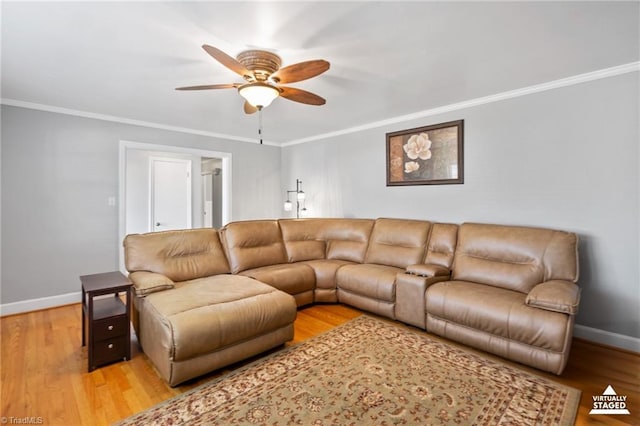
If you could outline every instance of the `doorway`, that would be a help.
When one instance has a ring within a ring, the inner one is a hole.
[[[223,186],[222,167],[222,163],[221,159],[215,158],[202,158],[201,170],[203,210],[203,227],[212,227],[218,229],[222,226],[222,190]]]
[[[119,240],[119,262],[121,271],[125,273],[124,262],[124,251],[122,245],[122,241],[127,234],[154,231],[155,223],[160,223],[157,230],[162,230],[163,220],[153,218],[150,213],[151,207],[151,172],[150,161],[151,157],[185,161],[191,161],[191,170],[190,174],[191,184],[191,203],[187,203],[190,209],[189,215],[191,222],[179,227],[196,228],[204,226],[204,203],[203,182],[201,177],[202,163],[208,159],[216,159],[220,178],[218,202],[219,219],[215,223],[218,229],[231,221],[232,187],[232,153],[135,142],[120,140],[119,147],[119,220],[118,226]],[[136,162],[140,163],[138,167],[132,167]]]

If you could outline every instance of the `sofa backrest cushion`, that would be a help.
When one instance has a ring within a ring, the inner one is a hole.
[[[375,221],[371,219],[327,218],[315,218],[311,219],[283,219],[279,221],[289,262],[293,262],[306,260],[327,259],[345,260],[359,263],[363,262],[372,228]]]
[[[563,280],[576,282],[578,278],[578,258],[577,251],[578,239],[576,234],[548,229],[512,226],[464,223],[460,227],[452,274],[452,279],[475,282],[527,293],[537,284],[551,280]]]
[[[263,266],[279,264],[288,262],[279,225],[277,220],[255,220],[229,223],[220,230],[221,239],[233,274],[246,270]]]
[[[436,265],[450,269],[453,263],[454,255],[456,249],[458,228],[458,224],[442,223],[432,223],[424,263]]]
[[[125,257],[125,267],[129,272],[142,271],[155,272],[166,276],[174,281],[184,281],[219,274],[229,273],[230,269],[218,236],[218,232],[212,228],[156,232],[142,234],[133,234],[126,236],[123,242]]]
[[[369,263],[392,266],[400,268],[405,268],[410,265],[421,263],[423,259],[431,222],[415,220],[395,219],[388,219],[382,218],[376,220],[370,239],[365,259],[365,263]]]
[[[320,219],[280,219],[279,223],[284,243],[285,248],[289,262],[295,262],[311,260],[324,259],[326,255],[326,242],[321,237],[321,232],[324,220]]]

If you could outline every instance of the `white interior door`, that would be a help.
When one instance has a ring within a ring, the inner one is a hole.
[[[191,161],[182,159],[150,157],[150,231],[160,231],[176,229],[191,229],[191,207],[192,203],[191,196]]]

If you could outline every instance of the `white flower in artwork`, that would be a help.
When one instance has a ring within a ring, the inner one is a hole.
[[[405,168],[404,172],[406,173],[410,173],[415,171],[419,169],[421,167],[420,166],[417,162],[413,161],[411,161],[405,163]]]
[[[414,160],[418,158],[423,160],[427,160],[431,158],[432,154],[430,150],[432,144],[427,133],[419,133],[411,136],[403,148],[409,159]]]

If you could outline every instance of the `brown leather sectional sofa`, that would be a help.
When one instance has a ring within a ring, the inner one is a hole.
[[[458,225],[417,220],[385,219],[288,219],[233,222],[219,230],[203,229],[130,235],[124,239],[126,265],[136,289],[134,323],[141,346],[167,381],[173,385],[284,343],[292,337],[296,307],[319,302],[345,304],[425,329],[430,332],[545,371],[562,374],[568,358],[575,316],[579,303],[577,237],[574,233],[538,228],[468,223]]]

